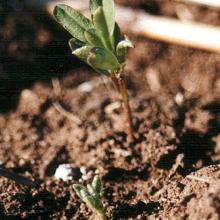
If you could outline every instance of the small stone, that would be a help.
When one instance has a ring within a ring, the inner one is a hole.
[[[55,174],[55,178],[58,179],[62,179],[64,181],[73,180],[77,180],[81,177],[82,173],[81,173],[79,168],[74,168],[69,164],[62,164],[56,169]]]
[[[184,94],[182,92],[178,92],[175,97],[175,102],[180,106],[183,104],[184,100]]]

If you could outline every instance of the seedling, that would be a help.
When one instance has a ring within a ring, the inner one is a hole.
[[[91,185],[89,184],[87,187],[87,188],[83,186],[78,184],[74,184],[73,187],[77,194],[81,199],[81,200],[85,202],[88,207],[95,213],[99,220],[105,220],[106,218],[105,212],[105,208],[102,202],[102,185],[100,177],[98,175],[94,177],[94,178]]]
[[[97,72],[110,78],[119,92],[123,102],[126,119],[126,131],[129,138],[133,139],[133,129],[131,109],[129,103],[129,97],[126,88],[123,75],[124,72],[127,49],[134,46],[127,36],[122,40],[120,28],[115,21],[115,17],[114,0],[90,0],[91,21],[80,13],[69,6],[62,4],[55,5],[54,14],[56,20],[74,37],[69,40],[69,45],[72,51],[72,54],[88,64],[90,66]]]

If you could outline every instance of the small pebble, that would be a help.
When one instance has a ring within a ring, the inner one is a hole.
[[[183,104],[184,100],[184,94],[182,92],[178,92],[175,97],[175,101],[179,106]]]
[[[74,168],[69,164],[62,164],[56,169],[55,174],[55,178],[58,179],[62,179],[64,181],[73,180],[77,180],[81,177],[82,173],[81,173],[79,168]]]

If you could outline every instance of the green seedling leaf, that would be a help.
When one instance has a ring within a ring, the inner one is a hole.
[[[103,7],[99,7],[96,11],[93,17],[93,22],[94,26],[97,31],[97,32],[101,39],[105,48],[107,48],[111,50],[114,50],[114,42],[112,42],[112,36],[109,31],[107,24],[107,22],[103,9]]]
[[[93,47],[91,46],[84,46],[82,47],[77,49],[72,52],[72,54],[73,54],[80,59],[85,62],[87,62],[87,57],[88,57],[90,52]]]
[[[90,10],[92,15],[94,15],[96,10],[97,10],[99,6],[102,6],[102,0],[90,0]]]
[[[115,23],[115,14],[114,1],[112,0],[103,0],[103,9],[108,30],[110,35],[112,36],[114,31]]]
[[[93,180],[92,185],[92,187],[99,196],[101,194],[102,186],[101,179],[99,175],[96,175]]]
[[[95,197],[84,187],[78,184],[74,184],[73,187],[77,194],[80,198],[81,199],[86,203],[88,207],[90,207],[93,211],[97,212],[97,211],[99,207]]]
[[[89,194],[87,190],[84,186],[78,184],[74,184],[73,187],[77,195],[83,200],[85,194]],[[84,192],[84,194],[81,193]]]
[[[96,202],[94,197],[86,190],[87,191],[83,190],[81,192],[81,198],[92,210],[96,210]]]
[[[83,46],[83,47],[76,49],[71,53],[80,59],[88,64],[97,72],[103,75],[109,75],[109,72],[105,70],[99,69],[94,66],[90,63],[87,62],[87,59],[92,48],[95,48],[91,46]]]
[[[119,64],[117,59],[114,54],[107,50],[102,48],[96,48],[98,47],[94,48],[90,51],[87,61],[90,65],[95,67],[95,68],[103,70],[107,70],[108,72],[112,72],[117,69],[120,68],[120,64]]]
[[[95,29],[91,29],[87,31],[85,31],[84,35],[85,33],[85,37],[87,41],[88,42],[92,45],[97,47],[101,47],[103,46],[102,42],[99,37],[98,37]]]
[[[89,190],[81,190],[80,193],[81,196],[79,197],[81,198],[83,202],[85,202],[90,209],[94,212],[98,214],[103,211],[103,207],[100,199],[102,198],[96,198],[96,196],[94,196],[87,191]]]
[[[96,192],[94,188],[89,184],[87,186],[88,191],[91,195],[96,196]]]
[[[93,26],[90,20],[88,19],[80,13],[72,8],[66,5],[62,4],[58,4],[55,8],[54,11],[54,15],[56,19],[72,36],[77,39],[83,42],[86,42],[85,35],[84,37],[84,32],[92,28],[93,28]]]
[[[125,61],[127,50],[128,47],[134,47],[133,43],[129,40],[127,36],[125,36],[125,40],[124,40],[120,42],[119,43],[117,46],[116,50],[118,59],[120,63],[124,63]]]
[[[76,49],[77,49],[85,45],[86,44],[80,41],[75,38],[71,38],[68,43],[70,48],[72,52]]]
[[[105,208],[103,205],[102,201],[101,194],[96,191],[96,189],[101,192],[101,181],[100,177],[96,176],[93,180],[92,185],[87,184],[87,188],[83,186],[78,184],[74,184],[73,187],[77,194],[81,199],[84,203],[85,202],[88,207],[95,213],[96,213],[97,217],[99,217],[100,220],[102,220],[106,219],[105,214]]]

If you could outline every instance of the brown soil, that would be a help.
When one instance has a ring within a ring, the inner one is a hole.
[[[132,142],[128,142],[124,130],[123,112],[121,108],[110,110],[111,104],[118,100],[118,95],[108,80],[96,75],[93,71],[72,57],[66,45],[68,37],[48,18],[43,13],[33,12],[21,5],[17,12],[13,7],[14,1],[8,1],[12,4],[0,3],[0,12],[5,15],[0,19],[1,59],[0,68],[1,86],[0,99],[1,103],[0,128],[0,160],[1,166],[35,181],[38,183],[36,187],[22,186],[2,177],[0,179],[0,219],[95,219],[90,210],[82,203],[73,190],[72,184],[77,182],[88,183],[97,172],[102,176],[104,187],[104,199],[109,219],[220,219],[220,165],[220,126],[220,55],[131,36],[136,48],[129,52],[126,74],[127,78],[127,85],[131,98],[136,139]],[[169,1],[145,1],[117,1],[123,4],[144,9],[150,13],[178,17],[175,10],[177,5]],[[220,24],[219,11],[202,7],[186,6],[193,15],[195,20],[212,24]],[[61,105],[82,122],[75,121],[58,112],[54,106],[54,90],[51,85],[51,79],[59,76],[62,90],[58,98]],[[54,173],[59,164],[70,163],[75,169],[75,180],[66,182],[54,179]],[[85,81],[88,87],[92,91],[85,91]],[[83,166],[85,173],[79,172]]]

